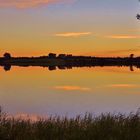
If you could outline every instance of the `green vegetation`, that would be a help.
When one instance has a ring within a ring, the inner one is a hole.
[[[136,114],[131,113],[127,116],[120,114],[114,115],[107,113],[109,114],[102,114],[98,117],[94,117],[90,114],[85,114],[85,117],[76,116],[78,117],[71,119],[70,119],[66,117],[65,118],[55,117],[51,117],[47,119],[38,119],[40,120],[34,122],[30,120],[24,120],[20,119],[8,118],[6,114],[1,111],[0,112],[0,140],[140,140],[140,114],[139,112],[135,113]]]

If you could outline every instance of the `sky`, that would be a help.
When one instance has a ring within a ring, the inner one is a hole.
[[[0,0],[0,57],[6,52],[10,52],[14,56],[35,56],[46,55],[51,52],[56,53],[63,53],[77,55],[107,56],[128,56],[133,52],[137,57],[140,53],[140,21],[136,19],[136,15],[140,10],[140,5],[138,0],[27,0],[19,0],[21,1],[13,0]]]

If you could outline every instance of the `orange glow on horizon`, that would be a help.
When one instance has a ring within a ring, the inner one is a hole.
[[[136,56],[134,57],[140,56],[140,50],[139,48],[137,49],[124,49],[108,51],[104,51],[84,52],[80,51],[82,52],[78,51],[76,52],[72,51],[68,52],[70,51],[21,51],[23,52],[17,51],[19,52],[15,51],[0,51],[0,57],[3,57],[3,54],[6,52],[10,53],[12,57],[35,57],[44,56],[48,56],[49,53],[55,53],[56,55],[63,54],[72,54],[74,56],[86,56],[101,57],[129,57],[131,53],[132,55],[132,53]]]

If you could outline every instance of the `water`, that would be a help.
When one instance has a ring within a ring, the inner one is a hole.
[[[0,71],[0,104],[4,109],[7,112],[14,115],[19,114],[30,114],[40,116],[58,115],[62,116],[66,115],[70,117],[73,117],[80,114],[81,116],[87,112],[93,113],[97,115],[104,112],[109,112],[113,113],[116,112],[127,113],[132,111],[136,111],[140,106],[140,69],[134,69],[134,71],[130,71],[129,67],[107,67],[79,68],[75,68],[67,70],[58,70],[50,71],[46,68],[36,67],[14,67],[9,71],[5,72],[1,66]]]

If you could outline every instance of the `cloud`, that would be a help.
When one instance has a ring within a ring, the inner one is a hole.
[[[139,85],[131,84],[111,84],[113,85],[109,85],[106,87],[117,88],[134,88],[139,87]]]
[[[91,89],[86,87],[74,86],[57,86],[53,88],[61,90],[74,91],[90,91]]]
[[[106,53],[111,54],[115,54],[118,53],[116,54],[123,53],[129,53],[136,52],[140,51],[140,49],[122,49],[120,50],[116,50],[106,51]]]
[[[116,49],[112,50],[100,51],[96,51],[92,52],[91,50],[91,52],[87,52],[82,54],[83,55],[90,56],[88,55],[93,56],[95,56],[102,57],[100,56],[105,57],[118,57],[119,56],[126,57],[133,53],[134,54],[138,55],[139,52],[140,54],[140,46],[135,46],[138,48],[134,48],[130,49],[132,48],[124,49],[118,49],[114,50]]]
[[[140,36],[136,35],[113,35],[109,36],[105,36],[106,38],[117,39],[139,39],[140,37]]]
[[[66,33],[58,33],[53,36],[64,37],[74,37],[87,36],[93,34],[90,32],[70,32]]]
[[[0,0],[0,7],[10,7],[23,8],[36,7],[40,5],[46,5],[55,3],[64,2],[69,2],[74,0]]]

